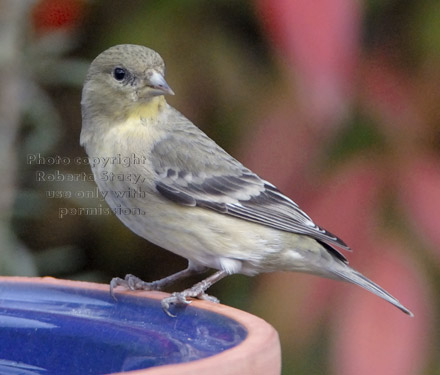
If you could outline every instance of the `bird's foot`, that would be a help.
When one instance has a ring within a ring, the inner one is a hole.
[[[196,284],[191,288],[185,290],[181,292],[176,292],[172,294],[168,297],[162,299],[161,304],[163,309],[165,313],[171,317],[177,317],[173,314],[168,310],[172,304],[177,305],[189,305],[192,301],[186,298],[196,298],[208,301],[215,303],[219,303],[219,301],[216,297],[206,294],[203,282],[200,283]]]
[[[110,293],[113,298],[116,299],[114,293],[114,289],[119,286],[122,286],[128,289],[133,291],[138,290],[145,290],[149,291],[154,290],[160,290],[161,286],[159,282],[155,281],[156,282],[146,282],[135,276],[131,274],[127,274],[124,279],[117,277],[112,279],[110,283]]]
[[[222,270],[215,273],[207,278],[196,284],[192,287],[181,292],[176,292],[162,300],[161,304],[163,309],[166,314],[172,317],[176,317],[168,310],[172,304],[179,305],[187,305],[192,302],[186,298],[196,298],[209,301],[215,303],[219,303],[218,299],[205,293],[206,290],[216,282],[223,278],[228,274]],[[126,275],[124,279],[120,278],[113,278],[110,283],[110,293],[115,300],[114,289],[119,286],[122,286],[130,290],[161,290],[168,285],[183,277],[187,277],[195,273],[199,273],[200,269],[194,269],[190,267],[184,270],[159,280],[151,282],[146,282],[135,276],[130,274]]]

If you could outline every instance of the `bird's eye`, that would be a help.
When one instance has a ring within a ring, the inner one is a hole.
[[[119,81],[123,81],[127,74],[127,72],[124,68],[118,67],[116,67],[113,71],[113,75],[116,80]]]

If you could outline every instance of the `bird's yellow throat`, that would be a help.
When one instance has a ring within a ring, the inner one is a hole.
[[[165,98],[162,96],[157,96],[147,102],[144,102],[135,106],[131,108],[128,116],[127,121],[143,118],[148,119],[152,119],[158,116],[159,112],[163,109],[166,104]]]

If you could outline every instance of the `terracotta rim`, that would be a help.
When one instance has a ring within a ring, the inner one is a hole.
[[[248,330],[248,336],[240,345],[210,357],[185,363],[160,366],[142,370],[130,371],[116,374],[137,375],[164,375],[175,374],[184,375],[210,373],[210,375],[220,374],[224,375],[261,374],[269,375],[281,373],[281,359],[279,338],[275,329],[262,319],[250,314],[234,308],[205,301],[195,300],[191,305],[197,308],[211,311],[228,317],[242,324]],[[109,291],[109,286],[105,284],[58,279],[50,277],[0,277],[0,282],[20,282],[56,285],[67,287]],[[118,294],[127,294],[142,298],[162,299],[170,294],[153,291],[128,291],[118,290]]]

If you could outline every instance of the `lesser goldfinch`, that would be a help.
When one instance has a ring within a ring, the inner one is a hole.
[[[211,285],[228,275],[240,273],[251,276],[264,272],[281,271],[299,271],[356,284],[386,300],[411,316],[411,312],[385,290],[349,266],[346,257],[334,247],[347,250],[348,246],[340,239],[319,226],[293,201],[278,190],[274,185],[258,176],[227,153],[189,120],[167,103],[164,96],[174,94],[164,78],[165,68],[163,60],[159,54],[147,47],[127,44],[114,46],[103,52],[91,63],[82,92],[82,128],[80,140],[90,159],[95,180],[109,205],[123,223],[136,234],[163,248],[188,259],[188,267],[184,270],[155,282],[145,282],[132,275],[113,279],[110,285],[111,293],[116,286],[124,286],[131,289],[160,290],[178,279],[213,269],[218,270],[203,281],[184,291],[174,293],[162,300],[162,306],[169,315],[170,304],[191,302],[188,298],[200,298],[218,302],[215,297],[208,296],[205,292]]]

